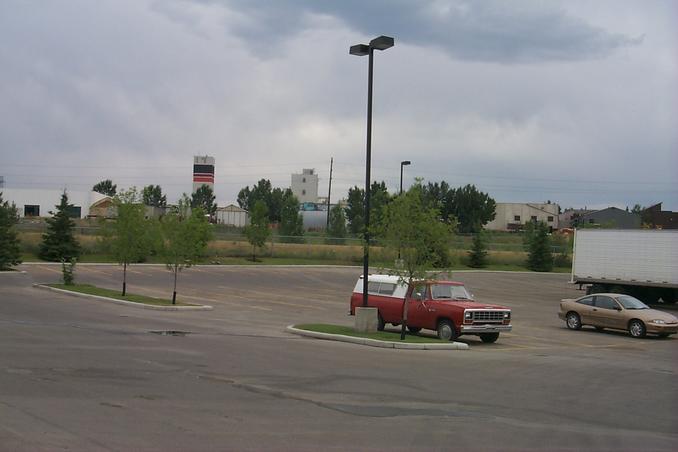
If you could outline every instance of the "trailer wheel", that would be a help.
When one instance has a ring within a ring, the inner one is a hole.
[[[608,292],[607,287],[606,285],[600,284],[594,284],[590,286],[589,287],[587,291],[587,295],[593,294],[600,293]]]
[[[618,285],[614,285],[616,286],[612,286],[609,291],[612,293],[621,294],[629,294],[628,288]]]
[[[677,300],[678,296],[678,291],[676,290],[670,289],[666,289],[661,292],[660,296],[664,303],[667,304],[675,304]]]

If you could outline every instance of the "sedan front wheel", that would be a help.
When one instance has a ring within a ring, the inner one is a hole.
[[[632,337],[637,338],[641,338],[645,337],[646,333],[646,328],[643,322],[637,319],[633,319],[629,324],[628,330]]]

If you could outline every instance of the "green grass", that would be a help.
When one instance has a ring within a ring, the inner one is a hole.
[[[358,333],[354,331],[353,327],[327,324],[302,324],[300,325],[295,325],[295,328],[309,331],[340,335],[373,339],[392,342],[417,343],[442,343],[442,341],[436,337],[428,336],[424,336],[407,332],[404,342],[400,340],[400,329],[398,332],[388,331],[378,331],[374,333]]]
[[[60,289],[86,294],[102,296],[110,298],[144,304],[160,306],[172,306],[171,300],[157,298],[134,294],[127,294],[123,297],[118,290],[107,289],[85,284],[63,285],[65,284],[49,284],[48,286]],[[193,306],[195,305],[185,303],[177,302],[175,306]]]

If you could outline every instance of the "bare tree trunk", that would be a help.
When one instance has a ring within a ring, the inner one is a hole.
[[[177,282],[178,266],[179,265],[175,264],[174,269],[174,285],[173,292],[172,303],[173,305],[176,304],[176,288]]]
[[[123,279],[122,296],[124,297],[126,294],[126,270],[127,264],[125,261],[123,264]]]
[[[401,340],[405,340],[407,321],[408,301],[407,297],[405,297],[403,303],[402,317]]]

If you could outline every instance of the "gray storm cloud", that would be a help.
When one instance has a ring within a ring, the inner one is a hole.
[[[161,184],[171,199],[190,189],[190,163],[194,154],[209,154],[217,157],[217,201],[232,203],[239,189],[264,177],[279,186],[289,184],[290,174],[305,167],[316,167],[325,185],[330,156],[335,158],[335,196],[343,196],[350,186],[363,183],[366,60],[348,55],[348,46],[381,34],[395,35],[396,47],[378,55],[376,67],[373,176],[397,188],[399,160],[413,160],[405,178],[421,176],[428,180],[447,180],[452,184],[474,183],[501,201],[557,200],[566,205],[672,202],[677,210],[678,87],[677,36],[670,18],[677,11],[671,2],[535,2],[387,1],[157,1],[125,0],[31,2],[7,0],[0,3],[0,173],[7,183],[31,187],[70,186],[85,189],[104,178],[112,178],[119,186]]]

